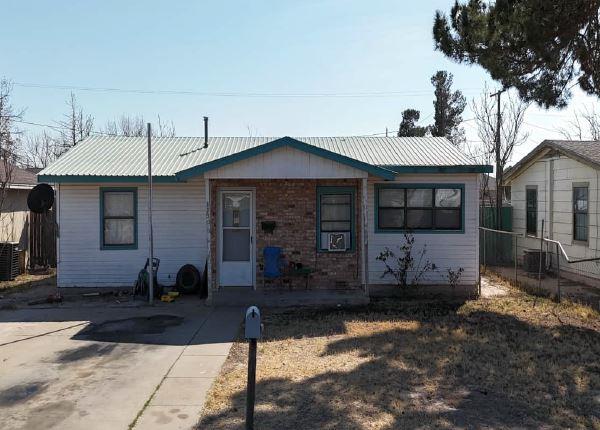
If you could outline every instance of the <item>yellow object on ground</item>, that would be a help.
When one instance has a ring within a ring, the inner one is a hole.
[[[175,291],[172,291],[168,292],[168,295],[174,298],[179,296],[180,294],[179,292]]]
[[[166,303],[172,302],[174,301],[174,297],[168,294],[166,295],[162,295],[161,297],[161,301],[164,302],[168,302]]]

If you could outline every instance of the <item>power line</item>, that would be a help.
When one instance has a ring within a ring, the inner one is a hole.
[[[288,93],[266,92],[238,92],[234,91],[228,92],[215,92],[191,90],[164,90],[110,87],[77,86],[73,85],[59,85],[39,83],[34,83],[14,82],[13,85],[25,88],[57,89],[79,91],[102,92],[128,93],[137,94],[166,95],[200,96],[211,97],[239,97],[258,98],[262,97],[269,98],[366,98],[374,97],[417,96],[429,96],[433,95],[432,90],[392,91],[341,92],[292,92]],[[479,91],[482,89],[474,88],[469,88],[461,91]]]

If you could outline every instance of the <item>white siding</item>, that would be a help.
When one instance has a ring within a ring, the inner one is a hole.
[[[286,146],[210,171],[204,175],[208,178],[241,179],[297,179],[301,178],[312,179],[355,178],[367,177],[367,173],[344,164]]]
[[[478,176],[474,174],[455,175],[441,174],[429,175],[399,175],[394,182],[399,183],[464,184],[465,194],[465,226],[464,233],[414,233],[415,244],[413,249],[418,252],[426,246],[427,251],[425,257],[437,266],[437,271],[428,273],[421,283],[425,284],[440,283],[447,283],[447,269],[457,270],[461,266],[464,270],[459,284],[472,285],[478,283]],[[376,212],[374,206],[374,184],[383,182],[374,178],[369,178],[368,189],[368,206],[369,220],[368,243],[368,260],[369,280],[370,284],[382,284],[391,283],[391,278],[381,278],[384,268],[383,263],[375,259],[386,247],[394,251],[404,243],[404,235],[396,233],[376,233]]]
[[[590,258],[600,256],[600,251],[598,239],[599,211],[599,197],[598,179],[600,171],[570,158],[563,156],[556,156],[551,164],[550,158],[538,160],[511,181],[511,188],[513,211],[513,228],[515,232],[525,234],[526,224],[525,219],[526,215],[525,188],[530,185],[538,185],[538,224],[537,233],[539,237],[541,229],[541,220],[545,220],[544,235],[562,243],[568,255],[575,259]],[[587,182],[589,189],[588,216],[589,231],[588,242],[584,243],[573,241],[573,221],[572,196],[574,184],[582,184]],[[571,271],[589,276],[600,277],[600,268],[596,262],[571,265],[562,265],[560,270]],[[539,242],[532,239],[524,239],[523,248],[539,248]],[[551,178],[550,170],[553,164],[553,179],[550,185]],[[554,189],[550,199],[550,188]]]
[[[77,185],[61,184],[59,194],[59,227],[60,231],[58,273],[58,284],[62,287],[97,287],[132,286],[148,255],[147,186],[127,184],[109,186],[138,187],[138,250],[100,250],[100,208],[99,199],[101,184]],[[194,264],[201,272],[204,268],[207,253],[206,226],[206,210],[204,180],[199,179],[188,183],[168,184],[154,184],[153,192],[154,256],[161,259],[159,271],[159,282],[166,285],[174,285],[177,272],[181,266],[187,263]]]

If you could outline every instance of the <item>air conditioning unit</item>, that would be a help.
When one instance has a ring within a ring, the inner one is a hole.
[[[8,242],[0,242],[0,281],[8,281],[13,280],[20,274],[19,259],[18,243]]]
[[[525,271],[529,274],[536,274],[539,272],[540,264],[540,258],[541,260],[542,274],[544,274],[546,270],[547,252],[534,249],[525,249],[524,254],[523,264]]]
[[[349,234],[344,232],[336,232],[334,233],[327,233],[327,247],[328,251],[336,251],[340,252],[348,250],[349,238]]]

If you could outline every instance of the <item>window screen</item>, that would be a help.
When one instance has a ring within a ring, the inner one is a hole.
[[[527,234],[536,235],[537,233],[537,189],[531,188],[526,189],[526,230]]]
[[[328,249],[328,239],[331,233],[344,233],[346,247],[349,249],[352,243],[353,215],[353,209],[352,192],[337,192],[328,190],[327,192],[320,192],[318,201],[319,207],[319,216],[318,223],[320,239],[320,249],[324,250]]]
[[[117,247],[122,246],[132,246],[136,244],[136,225],[137,219],[135,199],[136,192],[130,189],[126,191],[102,191],[102,210],[103,226],[102,245],[108,247],[113,246]]]
[[[460,230],[462,226],[462,188],[450,188],[422,187],[418,188],[380,187],[378,191],[378,208],[377,225],[379,230]]]
[[[588,187],[573,187],[573,236],[574,240],[587,241],[588,239]]]

